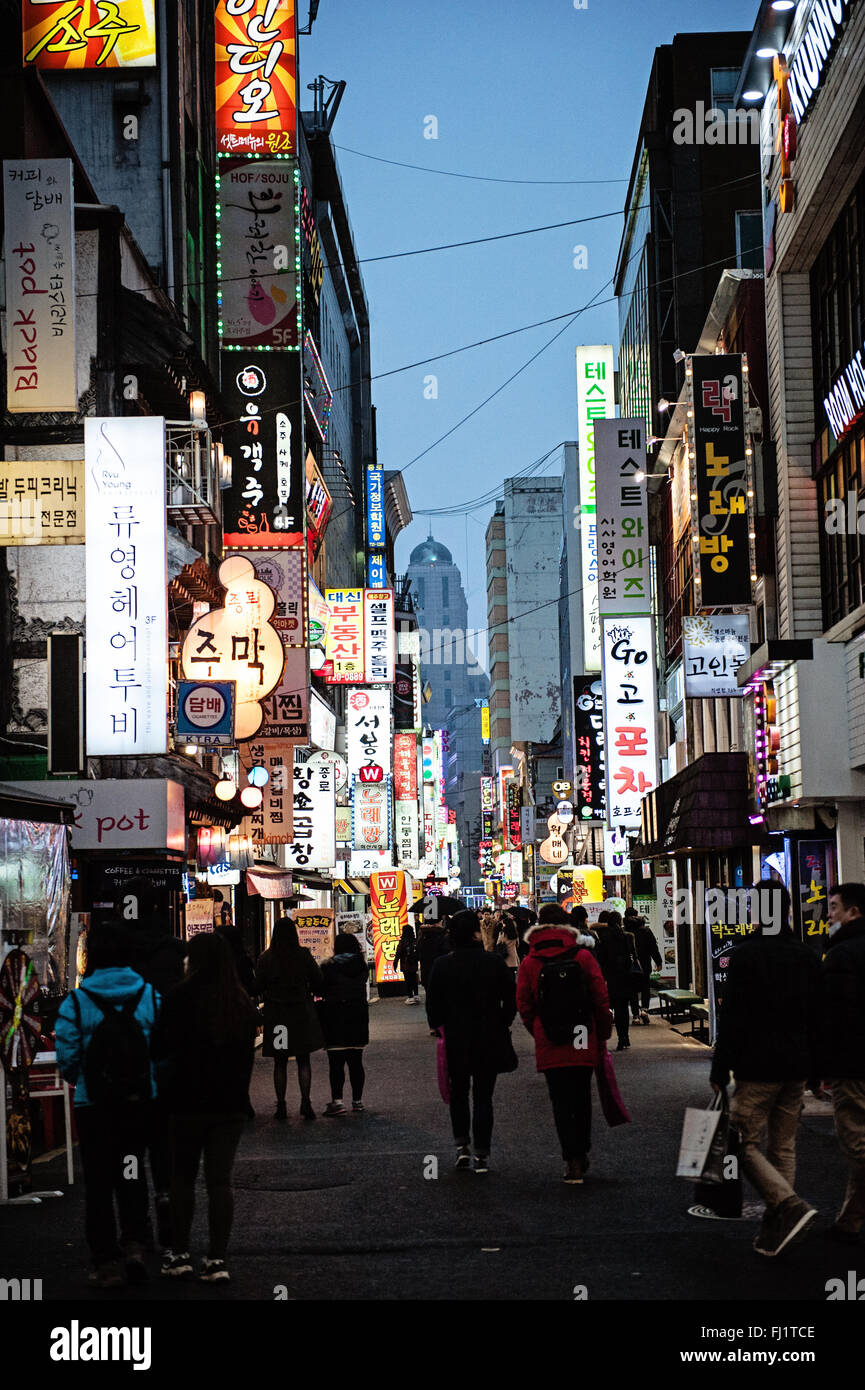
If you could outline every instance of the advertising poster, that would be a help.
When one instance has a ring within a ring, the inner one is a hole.
[[[699,541],[698,562],[695,566],[696,600],[698,608],[719,608],[750,604],[752,597],[751,574],[752,569],[748,494],[747,438],[745,428],[742,356],[696,355],[690,358],[693,418],[692,505],[693,534]]]
[[[211,897],[207,899],[193,899],[185,903],[184,908],[185,927],[187,941],[191,936],[204,932],[212,931],[214,923],[214,901]]]
[[[400,982],[403,978],[402,973],[392,965],[402,932],[408,921],[407,882],[406,876],[400,869],[389,872],[374,872],[369,877],[375,976],[376,983]]]
[[[305,493],[302,386],[299,352],[223,350],[220,355],[222,394],[228,418],[223,428],[224,451],[232,457],[232,484],[222,494],[225,549],[263,550],[304,545]]]
[[[244,349],[297,347],[299,343],[299,307],[296,262],[296,168],[294,160],[243,160],[218,162],[216,204],[218,227],[217,287],[220,346]]]
[[[300,945],[308,949],[319,964],[333,955],[334,941],[334,913],[332,909],[302,909],[294,912],[294,920],[297,928]]]
[[[217,0],[215,15],[215,67],[217,147],[220,154],[265,155],[297,155],[296,40],[296,0]]]

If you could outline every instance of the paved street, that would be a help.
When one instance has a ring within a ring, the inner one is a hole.
[[[246,1130],[235,1171],[236,1219],[229,1260],[233,1281],[229,1289],[155,1279],[143,1289],[99,1296],[86,1288],[80,1184],[61,1201],[0,1211],[0,1247],[14,1253],[14,1274],[43,1280],[43,1298],[97,1301],[273,1299],[280,1285],[289,1299],[573,1299],[575,1285],[585,1285],[589,1300],[825,1300],[825,1281],[857,1266],[857,1252],[830,1246],[821,1233],[840,1200],[844,1179],[828,1106],[810,1100],[800,1131],[800,1191],[820,1208],[819,1231],[776,1261],[761,1260],[750,1249],[755,1224],[702,1221],[686,1215],[693,1188],[673,1177],[684,1105],[708,1100],[708,1048],[679,1036],[660,1020],[632,1032],[632,1050],[615,1058],[621,1088],[634,1124],[609,1131],[596,1104],[591,1176],[584,1188],[565,1187],[544,1083],[535,1071],[530,1042],[520,1023],[513,1030],[521,1067],[498,1081],[491,1175],[455,1174],[447,1113],[435,1086],[434,1048],[423,1011],[396,1000],[373,1004],[365,1114],[303,1122],[290,1093],[291,1122],[279,1127],[273,1120],[269,1062],[257,1058],[252,1086],[258,1117]],[[313,1100],[319,1114],[328,1098],[324,1054],[314,1058]],[[55,1164],[37,1166],[37,1186],[49,1186],[61,1169]],[[203,1202],[196,1216],[195,1254],[202,1254]],[[431,1155],[439,1158],[438,1180],[423,1177]]]

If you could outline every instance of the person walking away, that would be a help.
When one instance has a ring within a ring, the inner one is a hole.
[[[421,984],[426,993],[431,972],[436,960],[450,951],[450,942],[448,937],[446,923],[429,924],[421,928],[418,941],[418,956]]]
[[[163,1259],[161,1275],[171,1277],[191,1275],[194,1268],[189,1254],[197,1174],[203,1156],[208,1202],[209,1247],[198,1274],[204,1282],[229,1282],[226,1258],[233,1218],[232,1168],[245,1121],[258,1020],[257,1012],[237,976],[229,946],[220,932],[196,934],[188,944],[186,979],[166,996],[154,1035],[153,1050],[159,1093],[169,1114],[172,1145],[171,1244]]]
[[[496,940],[500,930],[502,917],[501,911],[498,910],[482,914],[480,921],[480,927],[482,938],[483,949],[490,952],[494,949]]]
[[[805,1234],[818,1212],[795,1193],[796,1137],[806,1084],[819,1092],[816,1076],[819,1017],[819,961],[814,951],[795,938],[789,924],[790,897],[783,885],[770,879],[754,885],[762,902],[778,907],[771,915],[761,907],[755,931],[730,956],[718,1019],[717,1040],[709,1079],[716,1094],[726,1090],[732,1070],[737,1085],[730,1106],[730,1122],[741,1132],[741,1168],[766,1203],[766,1212],[752,1248],[760,1255],[773,1257]],[[768,1147],[765,1155],[760,1148],[768,1131]]]
[[[259,957],[256,968],[256,991],[264,997],[264,1033],[261,1056],[274,1058],[274,1086],[277,1102],[275,1118],[282,1123],[287,1117],[286,1105],[287,1067],[289,1058],[296,1058],[301,1100],[300,1114],[309,1121],[316,1118],[311,1102],[311,1053],[324,1047],[324,1042],[313,999],[323,988],[322,974],[310,951],[300,945],[295,923],[287,914],[277,921],[269,948]]]
[[[472,1168],[476,1174],[487,1175],[494,1117],[493,1096],[497,1076],[511,1050],[508,1031],[516,1012],[513,976],[499,955],[484,951],[478,914],[465,909],[449,919],[449,934],[454,949],[434,962],[426,997],[427,1017],[431,1030],[443,1029],[450,1088],[450,1117],[457,1148],[456,1169]]]
[[[612,1028],[607,989],[602,973],[594,957],[594,939],[572,925],[566,912],[555,903],[541,907],[538,924],[526,932],[530,952],[521,965],[517,981],[517,1004],[523,1023],[534,1038],[537,1070],[543,1073],[552,1105],[554,1121],[565,1165],[564,1182],[574,1185],[583,1184],[588,1169],[591,1143],[591,1078]]]
[[[502,957],[506,965],[512,972],[515,983],[520,962],[518,951],[519,933],[515,920],[506,912],[503,916],[501,929],[496,947],[497,951]]]
[[[651,976],[653,963],[659,970],[662,965],[661,953],[654,933],[643,916],[637,916],[630,920],[629,929],[635,940],[636,950],[642,973],[642,978],[637,980],[637,996],[640,1007],[635,1021],[641,1021],[643,1025],[649,1025],[650,1019],[648,1011],[651,997]]]
[[[836,1133],[842,1153],[850,1165],[845,1197],[828,1236],[846,1244],[860,1243],[859,1235],[865,1221],[865,883],[845,883],[831,887],[828,895],[829,945],[821,967],[821,1074],[831,1084]]]
[[[110,921],[92,928],[88,937],[88,968],[81,986],[67,995],[58,1013],[56,1028],[57,1063],[65,1080],[75,1086],[74,1107],[85,1186],[85,1230],[93,1267],[89,1280],[103,1290],[146,1281],[147,1272],[142,1256],[148,1233],[148,1195],[144,1159],[151,1128],[151,1105],[155,1090],[150,1051],[151,1038],[159,1007],[159,994],[129,966],[130,940],[122,922]],[[114,1209],[115,1199],[119,1218],[119,1242]]]
[[[326,1117],[346,1114],[343,1098],[346,1066],[352,1091],[352,1111],[362,1113],[365,1076],[363,1052],[369,1040],[368,969],[357,935],[339,932],[334,939],[334,956],[322,963],[323,989],[318,1011],[329,1063],[331,1098],[324,1111]]]
[[[614,1016],[617,1039],[617,1052],[630,1048],[629,1029],[630,1007],[633,990],[634,966],[638,965],[633,937],[623,929],[621,913],[614,911],[608,911],[606,923],[601,928],[598,950],[598,962],[604,975]]]
[[[393,961],[394,969],[401,969],[407,988],[407,996],[404,1002],[409,1006],[420,1004],[418,989],[418,954],[417,943],[412,925],[407,922],[402,932]]]

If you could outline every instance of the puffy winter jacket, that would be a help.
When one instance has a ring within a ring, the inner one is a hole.
[[[118,1009],[143,988],[143,993],[134,1014],[149,1044],[159,1010],[160,997],[152,985],[145,983],[141,976],[127,966],[95,971],[83,980],[82,987],[68,995],[61,1006],[56,1020],[56,1039],[58,1063],[62,1075],[71,1084],[75,1084],[74,1103],[76,1107],[90,1104],[84,1077],[84,1058],[92,1036],[104,1016],[98,1005],[88,996],[93,994]],[[151,1097],[155,1092],[155,1082],[151,1064]]]
[[[856,919],[842,926],[831,940],[822,966],[821,987],[821,1034],[820,1059],[823,1079],[865,1079],[865,919]]]
[[[517,979],[517,1006],[524,1024],[535,1040],[537,1070],[542,1071],[563,1067],[584,1066],[595,1067],[601,1054],[601,1044],[611,1035],[612,1023],[607,990],[603,975],[593,955],[594,938],[566,925],[537,925],[524,934],[530,950],[520,967]],[[577,1050],[571,1043],[559,1044],[552,1042],[545,1032],[538,1013],[539,979],[544,963],[573,951],[576,946],[580,948],[575,958],[587,976],[593,1003],[594,1025],[589,1035],[587,1048]]]

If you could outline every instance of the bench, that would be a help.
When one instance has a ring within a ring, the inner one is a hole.
[[[695,1030],[699,1019],[699,1031],[701,1038],[705,1037],[708,1041],[708,1027],[710,1014],[708,1005],[701,1003],[690,1006],[691,1035],[695,1037]]]
[[[703,997],[688,990],[672,989],[658,991],[658,996],[660,1012],[670,1023],[679,1015],[685,1018],[688,1014],[692,1005],[703,1005]]]

